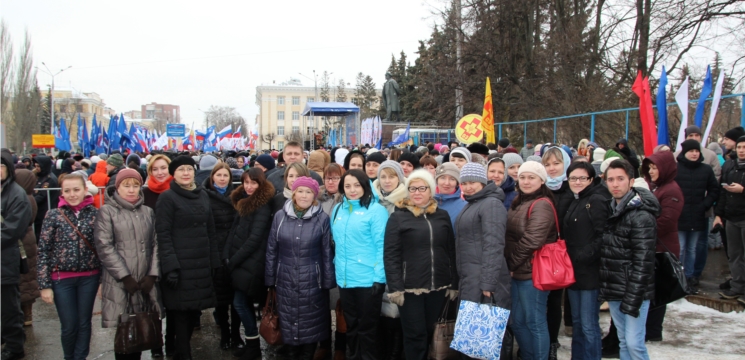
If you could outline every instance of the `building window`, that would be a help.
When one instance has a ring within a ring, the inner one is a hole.
[[[278,141],[277,144],[277,149],[280,151],[282,151],[284,147],[284,141]]]
[[[283,136],[284,134],[284,126],[278,126],[277,129],[277,135],[279,135]]]
[[[292,114],[292,120],[299,120],[299,116],[300,116],[298,111],[293,111]]]
[[[293,96],[292,99],[292,105],[300,105],[300,97],[298,96]]]
[[[76,112],[81,113],[83,112],[83,105],[76,105]]]
[[[292,130],[294,134],[295,133],[299,132],[299,126],[292,126]]]
[[[277,114],[277,119],[280,120],[284,120],[284,115],[285,115],[284,111],[278,111]]]
[[[285,97],[283,96],[279,96],[277,99],[278,106],[279,105],[284,105],[285,101]]]
[[[307,97],[307,102],[315,102],[315,98],[313,97]]]

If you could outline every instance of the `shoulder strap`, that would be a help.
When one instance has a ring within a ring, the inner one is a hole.
[[[334,214],[331,220],[333,224],[333,221],[335,221],[337,215],[339,210],[342,206],[342,205],[343,204],[339,203],[335,206],[336,208]]]
[[[92,250],[97,257],[98,255],[96,249],[92,246],[86,238],[79,230],[70,220],[65,214],[63,209],[60,209],[60,213],[64,219],[75,231],[82,239],[90,250]]]
[[[528,213],[528,219],[529,219],[533,208],[535,204],[539,201],[543,200],[547,202],[548,202],[552,209],[555,220],[555,224],[557,233],[557,237],[560,238],[560,235],[558,218],[556,210],[552,202],[545,198],[539,198],[534,201],[533,202],[529,208]]]

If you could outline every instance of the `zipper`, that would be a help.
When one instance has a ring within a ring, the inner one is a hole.
[[[344,264],[345,269],[344,274],[344,289],[345,287],[346,289],[347,285],[348,268],[347,268],[349,256],[348,249],[348,245],[349,241],[348,240],[347,231],[349,227],[349,221],[351,218],[352,213],[350,213],[347,219],[345,226],[345,235],[344,246],[346,257]],[[353,206],[351,203],[349,205],[351,209]]]
[[[430,242],[431,264],[431,289],[432,291],[435,287],[434,280],[434,261],[433,240],[433,232],[431,224],[427,217],[426,213],[425,212],[424,217],[424,218],[428,225],[430,234]]]
[[[275,289],[277,285],[280,272],[281,264],[281,260],[279,260],[279,256],[277,256],[278,260],[277,267],[277,272],[275,275],[275,285],[274,283]],[[286,217],[282,217],[282,218],[279,225],[278,224],[277,234],[279,234],[281,229],[281,227],[285,218]],[[279,236],[277,236],[277,242],[279,242]]]
[[[405,285],[406,273],[406,261],[404,261],[403,264],[403,281]]]
[[[319,287],[320,290],[321,286],[321,281],[320,268],[317,262],[316,261],[315,268],[316,266],[317,275],[317,279]]]

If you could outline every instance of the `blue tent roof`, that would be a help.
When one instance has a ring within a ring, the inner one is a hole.
[[[359,112],[360,110],[358,106],[348,102],[308,102],[305,107],[301,115],[304,116],[309,116],[312,112],[314,116],[343,116]]]

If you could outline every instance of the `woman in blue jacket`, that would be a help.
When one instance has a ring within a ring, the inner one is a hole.
[[[340,185],[340,192],[343,196],[342,202],[333,208],[331,222],[332,235],[335,242],[335,256],[334,263],[347,329],[347,359],[377,359],[376,334],[383,294],[385,290],[385,274],[383,262],[384,235],[388,217],[388,211],[374,199],[369,179],[363,170],[353,169],[343,175]]]

